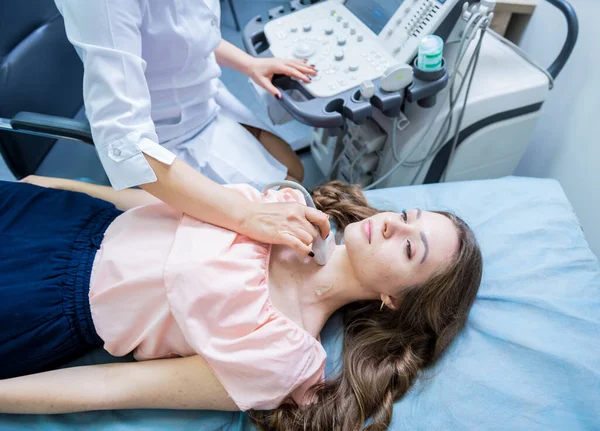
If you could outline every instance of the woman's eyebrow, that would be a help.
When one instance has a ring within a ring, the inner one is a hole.
[[[423,264],[424,263],[429,251],[429,248],[427,239],[424,233],[421,230],[420,235],[421,239],[424,245],[424,252],[423,257],[420,263],[421,264]]]
[[[424,253],[421,261],[420,264],[424,263],[429,252],[429,248],[428,241],[424,233],[421,230],[420,235],[421,239],[424,246]],[[418,208],[416,208],[417,214],[416,212],[416,217],[418,220],[421,216],[422,211]]]

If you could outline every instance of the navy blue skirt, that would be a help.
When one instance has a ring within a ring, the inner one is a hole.
[[[89,285],[91,271],[96,252],[100,246],[105,230],[120,213],[113,204],[79,193],[43,188],[27,184],[0,181],[0,379],[33,373],[55,368],[104,344],[94,329],[89,306]]]

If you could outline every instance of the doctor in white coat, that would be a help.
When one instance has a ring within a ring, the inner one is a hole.
[[[220,38],[220,0],[54,0],[64,19],[67,36],[84,63],[83,92],[86,112],[100,159],[112,185],[117,190],[139,186],[165,202],[197,218],[247,235],[263,242],[287,244],[306,254],[310,254],[310,245],[318,233],[312,224],[319,225],[323,237],[330,233],[326,215],[298,204],[266,204],[250,203],[218,183],[248,183],[260,188],[269,182],[286,178],[302,180],[303,172],[298,158],[288,145],[262,127],[256,117],[233,96],[218,79],[221,73],[219,65],[233,68],[247,75],[276,97],[282,97],[271,82],[273,74],[285,74],[307,82],[316,72],[303,61],[291,59],[256,59]]]

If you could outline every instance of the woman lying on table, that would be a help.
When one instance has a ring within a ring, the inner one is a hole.
[[[0,413],[61,413],[91,410],[140,408],[245,410],[262,429],[301,430],[360,429],[367,418],[374,418],[369,429],[384,429],[391,420],[393,402],[404,395],[422,370],[436,361],[464,326],[482,276],[482,256],[471,229],[452,214],[415,209],[400,213],[381,212],[369,206],[359,188],[334,182],[316,188],[312,193],[318,208],[330,215],[344,235],[344,245],[338,245],[327,265],[319,266],[311,259],[301,258],[289,247],[259,243],[237,233],[188,217],[141,190],[114,191],[110,188],[59,179],[28,177],[24,183],[0,182],[0,379]],[[341,374],[324,381],[325,353],[318,336],[329,317],[339,308],[346,312]],[[133,353],[138,362],[109,364],[56,369],[63,364],[101,346],[115,357]],[[301,193],[288,188],[263,194],[247,185],[229,186],[251,201],[305,203]]]

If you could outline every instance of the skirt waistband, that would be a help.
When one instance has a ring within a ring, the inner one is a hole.
[[[84,342],[94,346],[102,345],[103,342],[95,330],[91,315],[89,299],[90,278],[95,257],[97,252],[101,245],[104,234],[110,224],[122,212],[114,208],[103,208],[91,216],[89,221],[81,230],[73,243],[72,254],[65,281],[64,300],[65,314]]]

